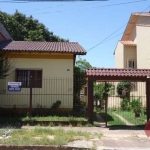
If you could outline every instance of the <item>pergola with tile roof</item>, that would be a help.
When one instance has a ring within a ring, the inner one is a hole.
[[[93,102],[94,102],[93,95],[93,82],[96,81],[136,81],[145,82],[146,84],[146,94],[147,112],[147,121],[149,120],[150,116],[150,69],[110,69],[96,68],[86,69],[86,74],[88,81],[88,119],[89,123],[93,123],[93,111],[94,107]]]

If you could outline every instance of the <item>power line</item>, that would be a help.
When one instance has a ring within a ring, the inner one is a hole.
[[[70,2],[83,1],[87,1],[85,2],[89,1],[87,2],[92,1],[109,1],[107,0],[9,0],[5,1],[0,1],[1,2],[6,2],[15,3],[19,3],[32,2]]]
[[[20,1],[8,0],[6,1],[0,1],[0,3],[28,3],[30,2]]]
[[[119,28],[108,36],[100,42],[94,46],[90,48],[87,52],[87,53],[96,47],[102,44],[103,43],[108,41],[123,33],[125,32],[122,32],[118,34],[117,35],[112,37],[112,38],[109,39],[109,37],[110,37],[118,31],[124,26],[127,24],[125,24]],[[150,6],[149,6],[140,13],[139,14],[143,13],[145,11],[149,8],[150,8]],[[140,23],[142,23],[148,20],[149,19],[145,19],[145,20]],[[132,27],[127,30],[127,31],[131,29],[133,29],[133,27]]]
[[[64,5],[56,5],[58,6],[54,6],[46,7],[41,9],[37,9],[25,11],[21,11],[23,12],[36,11],[37,11],[50,8],[54,8],[59,7]]]
[[[88,53],[90,51],[99,45],[109,40],[109,36],[110,37],[124,27],[126,24],[125,24],[119,28],[108,36],[99,43],[94,46],[87,51]],[[122,32],[117,35],[117,36],[123,33],[124,32]],[[116,37],[116,36],[115,35],[115,37]],[[113,36],[113,38],[114,38],[114,37]],[[111,39],[112,39],[112,38],[111,37]]]
[[[57,13],[66,12],[75,11],[79,11],[88,9],[101,8],[114,6],[121,5],[125,5],[133,3],[143,2],[144,1],[148,1],[146,0],[135,0],[137,1],[132,1],[121,3],[116,3],[107,5],[99,6],[85,8],[81,8],[75,9],[74,10],[70,9],[63,11],[60,10],[52,12],[53,11],[49,12],[37,13],[31,15],[47,14],[50,13]]]
[[[33,11],[44,10],[50,8],[56,8],[61,6],[65,6],[61,4],[62,5],[53,6],[41,8],[34,9],[32,10],[26,10],[21,12],[28,12]],[[88,4],[90,3],[86,4],[83,6],[88,5],[90,5]],[[96,3],[98,2],[94,2],[92,4]]]

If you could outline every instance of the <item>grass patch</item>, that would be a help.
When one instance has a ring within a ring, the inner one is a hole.
[[[18,128],[22,126],[23,125],[31,125],[48,126],[53,126],[57,125],[61,126],[66,125],[64,126],[71,124],[69,123],[74,123],[71,125],[75,126],[82,124],[82,125],[86,125],[87,123],[87,119],[83,117],[75,117],[71,116],[67,117],[54,116],[38,117],[39,116],[35,117],[31,117],[25,116],[27,117],[0,117],[0,127],[3,128]]]
[[[103,119],[105,122],[107,119],[107,124],[111,126],[126,126],[126,123],[116,116],[115,114],[122,116],[123,118],[127,120],[127,121],[135,126],[143,127],[147,121],[146,116],[144,113],[145,112],[142,112],[140,117],[135,117],[135,115],[133,111],[132,110],[128,111],[124,111],[119,109],[109,109],[108,108],[107,113],[106,115],[105,111],[101,110],[100,113],[100,115]],[[94,123],[98,124],[96,123],[98,123],[96,116],[96,110],[94,113]]]
[[[47,129],[36,128],[32,130],[27,130],[19,129],[13,130],[10,134],[11,138],[7,139],[0,139],[0,144],[5,145],[14,145],[18,146],[33,145],[54,145],[59,146],[64,145],[71,141],[84,139],[88,139],[87,140],[94,137],[100,138],[102,136],[99,134],[92,134],[87,132],[75,131],[71,131],[73,130],[66,131],[60,128],[60,129],[55,130]],[[54,138],[49,138],[49,137],[53,137]]]
[[[105,118],[103,119],[108,121],[107,124],[110,125],[125,125],[125,123],[116,116],[110,111],[109,112],[108,110],[107,115],[105,113],[101,113],[102,117],[103,118]]]
[[[69,121],[67,122],[72,121],[87,121],[87,119],[83,117],[75,117],[71,116],[67,117],[51,116],[41,117],[30,117],[26,116],[28,117],[24,117],[20,120],[25,121]]]
[[[135,115],[133,111],[129,111],[115,110],[117,111],[112,111],[113,114],[113,112],[121,116],[126,119],[126,120],[134,125],[138,126],[145,125],[146,121],[147,123],[146,118],[146,114],[145,116],[142,112],[140,117],[135,117]]]

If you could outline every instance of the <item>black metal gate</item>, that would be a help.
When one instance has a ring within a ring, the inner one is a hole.
[[[146,111],[146,86],[145,82],[133,82],[129,81],[119,82],[120,81],[114,82],[110,82],[104,81],[106,82],[95,82],[94,85],[94,120],[96,125],[103,126],[121,126],[119,127],[131,126],[135,127],[136,126],[143,127],[145,124],[147,120]]]

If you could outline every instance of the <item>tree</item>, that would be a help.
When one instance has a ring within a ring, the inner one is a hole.
[[[85,60],[87,59],[78,59],[80,60],[76,61],[76,66],[80,68],[80,69],[85,71],[86,69],[91,68],[92,68],[91,64],[90,63]]]
[[[111,91],[113,91],[115,88],[115,86],[110,83],[102,83],[98,84],[94,83],[94,99],[96,102],[96,107],[98,107],[98,100],[99,102],[99,108],[103,109],[104,108],[105,100],[105,94],[109,95]]]
[[[85,86],[87,82],[86,80],[85,71],[87,68],[91,68],[92,67],[89,62],[88,63],[85,59],[81,59],[77,61],[76,60],[76,65],[74,69],[74,82],[75,80],[74,85],[75,89],[74,87],[74,93],[79,96],[80,94],[80,92],[84,86]]]
[[[39,22],[39,21],[35,19],[34,20],[32,16],[28,17],[27,17],[23,14],[17,11],[12,15],[8,14],[4,12],[0,11],[0,21],[5,27],[13,39],[13,40],[20,41],[46,41],[57,42],[61,42],[68,41],[68,40],[58,37],[60,36],[53,35],[53,32],[51,32],[46,28],[44,24],[40,23]]]
[[[76,62],[76,66],[74,68],[74,108],[76,109],[77,107],[77,110],[80,105],[80,92],[86,84],[87,82],[85,71],[85,69],[88,69],[86,68],[91,67],[90,63],[88,62],[84,59],[81,59]]]
[[[58,37],[60,36],[53,35],[53,32],[51,32],[46,28],[44,24],[38,22],[40,21],[33,19],[33,17],[32,16],[28,17],[27,18],[24,14],[20,13],[17,11],[12,15],[10,15],[1,11],[0,12],[0,21],[5,27],[13,39],[13,40],[20,41],[46,41],[57,42],[61,42],[68,41],[68,40]],[[0,53],[0,78],[6,77],[8,74],[8,72],[11,67],[11,65],[9,59],[6,54],[7,53],[1,52]]]
[[[74,93],[78,96],[80,96],[80,92],[83,87],[85,86],[87,81],[86,80],[85,72],[80,69],[80,68],[75,66],[74,71]]]
[[[0,51],[0,79],[1,79],[7,76],[8,75],[8,71],[11,69],[11,65],[10,60],[7,56],[8,55],[4,52]]]
[[[124,81],[126,82],[119,82],[117,85],[117,92],[120,97],[121,99],[122,97],[122,100],[120,104],[123,111],[124,110],[128,110],[129,109],[130,97],[130,92],[132,88],[132,83],[130,82]]]

